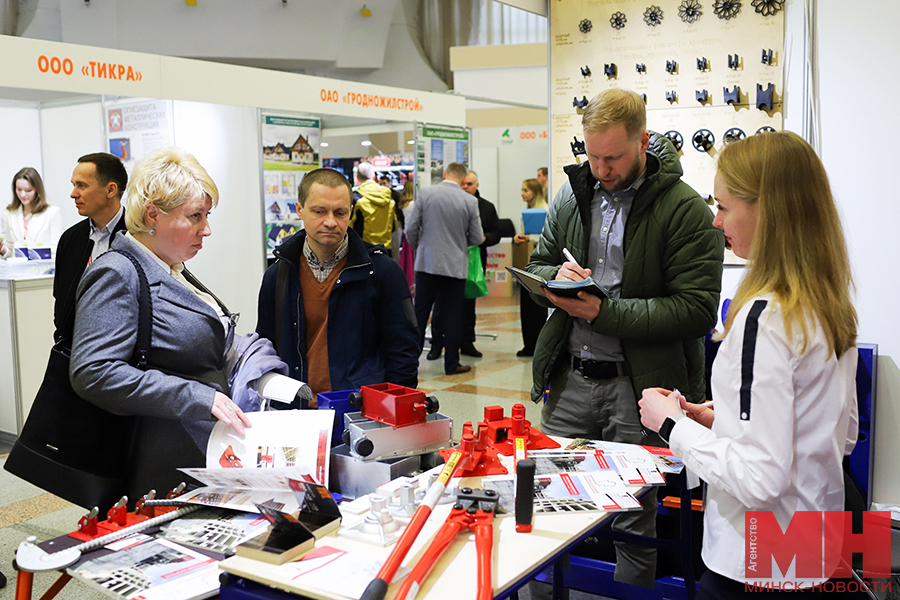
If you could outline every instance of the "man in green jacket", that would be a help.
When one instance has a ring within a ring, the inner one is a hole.
[[[604,300],[582,291],[577,298],[565,298],[546,291],[538,301],[557,308],[542,329],[533,363],[533,400],[540,403],[549,384],[549,398],[542,411],[542,430],[547,434],[640,444],[663,445],[657,435],[642,432],[637,403],[644,388],[656,386],[679,390],[691,401],[701,401],[704,393],[704,336],[714,327],[721,283],[724,237],[712,224],[713,214],[696,192],[681,180],[682,170],[677,151],[665,136],[646,131],[646,105],[635,92],[613,89],[599,93],[585,108],[582,121],[588,163],[565,167],[568,178],[552,202],[540,241],[526,268],[546,279],[594,279],[611,294]],[[654,585],[656,553],[653,549],[618,544],[615,580],[650,587]],[[656,493],[652,491],[642,497],[643,511],[619,515],[612,528],[655,536]],[[564,249],[570,252],[575,262],[565,256]]]

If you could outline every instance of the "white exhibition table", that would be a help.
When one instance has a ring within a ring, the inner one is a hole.
[[[514,515],[494,517],[494,532],[492,581],[494,598],[513,587],[538,568],[551,567],[554,559],[602,523],[618,514],[604,511],[546,514],[535,515],[532,533],[516,533]],[[477,556],[474,533],[470,531],[457,536],[441,557],[415,597],[419,600],[456,600],[477,597]],[[302,585],[301,581],[295,581],[272,574],[275,565],[237,556],[221,561],[220,568],[229,573],[286,591],[318,600],[347,600],[342,596]],[[450,512],[453,504],[443,504],[436,507],[404,561],[404,567],[413,568]],[[317,541],[316,546],[327,546],[385,561],[394,546],[383,547],[332,534]],[[480,478],[462,478],[460,487],[480,487]],[[402,582],[394,581],[385,597],[394,598]],[[352,524],[365,515],[353,515],[345,519],[344,525]],[[644,491],[644,487],[629,486],[629,490],[636,496]],[[508,469],[511,465],[512,457],[502,457]]]
[[[41,273],[49,270],[39,265],[28,268],[13,269],[4,265],[0,272],[0,438],[10,441],[14,440],[19,434],[43,379],[53,341],[54,323],[53,275]],[[32,261],[39,264],[46,261]]]

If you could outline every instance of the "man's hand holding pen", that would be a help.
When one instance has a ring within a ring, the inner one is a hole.
[[[545,286],[541,291],[554,305],[576,318],[583,318],[590,322],[596,318],[600,311],[601,299],[597,296],[583,291],[579,292],[577,298],[565,297],[552,293]],[[555,280],[583,281],[591,276],[591,270],[580,266],[568,250],[564,248],[563,252],[568,260],[563,263],[556,275]]]

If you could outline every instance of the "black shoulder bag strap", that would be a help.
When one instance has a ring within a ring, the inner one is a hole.
[[[212,297],[222,310],[225,315],[228,316],[232,315],[225,304],[210,290],[185,267],[182,272],[182,273],[191,284]]]
[[[284,297],[289,270],[289,266],[286,260],[279,260],[276,284],[275,303],[275,337],[274,346],[277,354],[281,346],[283,331],[283,315]]]
[[[110,251],[119,253],[129,259],[135,267],[139,281],[138,325],[137,342],[135,353],[132,357],[131,364],[142,370],[146,370],[148,366],[148,356],[151,345],[152,335],[152,299],[150,293],[148,280],[143,269],[137,260],[130,252],[119,249],[111,249]]]

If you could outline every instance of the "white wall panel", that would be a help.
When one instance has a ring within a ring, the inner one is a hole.
[[[0,208],[4,208],[12,199],[12,178],[22,167],[32,167],[38,170],[43,179],[44,175],[41,152],[40,115],[37,105],[11,103],[0,105],[0,139],[5,140],[0,146]]]
[[[79,157],[88,153],[108,151],[104,140],[102,114],[100,100],[66,106],[44,107],[41,111],[41,135],[44,169],[42,173],[49,202],[61,208],[66,229],[81,219],[69,195],[72,189],[71,177]]]
[[[900,370],[896,364],[900,355],[900,320],[897,316],[897,299],[900,294],[900,285],[894,264],[900,252],[900,238],[897,234],[900,212],[895,174],[897,161],[891,142],[900,136],[900,124],[894,116],[891,103],[900,93],[900,80],[889,75],[895,70],[896,40],[895,24],[900,20],[900,4],[894,0],[875,0],[851,5],[835,0],[821,0],[818,5],[820,84],[818,98],[821,109],[822,155],[844,222],[857,288],[856,306],[860,317],[860,342],[879,343],[880,352],[876,426],[875,502],[900,505],[900,481],[895,472],[895,460],[900,451]]]
[[[257,109],[182,101],[175,101],[175,144],[193,154],[209,173],[219,189],[220,198],[210,220],[212,234],[204,243],[204,249],[186,266],[234,312],[242,313],[238,329],[242,333],[255,330],[257,298],[265,263],[263,236],[261,193],[259,174],[260,147]]]

